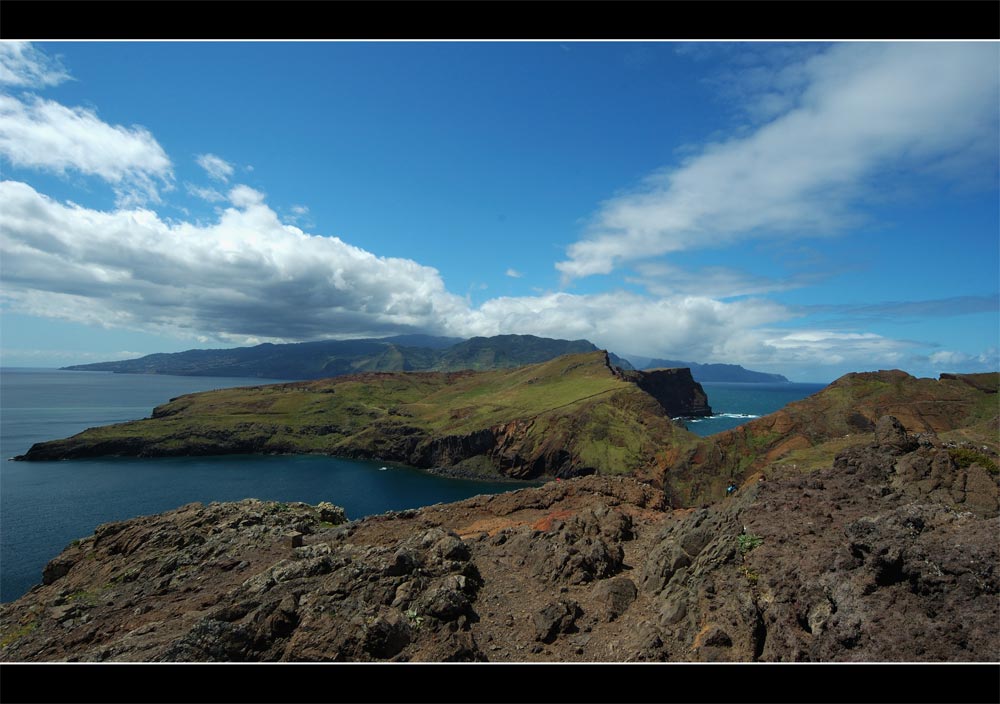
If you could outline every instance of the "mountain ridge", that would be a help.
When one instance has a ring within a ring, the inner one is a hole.
[[[292,380],[321,378],[368,371],[447,371],[501,369],[542,362],[566,354],[595,351],[600,348],[586,340],[566,340],[528,335],[500,335],[467,339],[421,335],[401,335],[392,337],[349,340],[327,340],[285,344],[263,343],[257,346],[222,349],[195,349],[172,353],[155,353],[134,359],[73,365],[61,368],[67,370],[205,376],[234,376]],[[746,374],[760,374],[735,365],[692,365],[665,360],[653,360],[664,363],[653,366],[698,368],[695,381],[746,381]],[[628,359],[609,352],[612,364],[626,370],[636,368]],[[703,368],[708,370],[704,379],[700,378]]]

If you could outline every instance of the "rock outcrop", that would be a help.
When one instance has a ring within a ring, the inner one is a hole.
[[[710,416],[712,411],[702,385],[695,381],[689,368],[672,368],[643,371],[621,371],[623,377],[632,381],[649,394],[672,416],[697,417]]]
[[[42,583],[18,601],[0,606],[0,657],[6,661],[345,661],[993,661],[1000,650],[1000,557],[997,477],[986,454],[940,440],[934,433],[910,434],[893,418],[877,418],[875,440],[842,450],[832,466],[808,473],[745,483],[732,496],[700,509],[672,510],[663,492],[630,478],[581,477],[514,492],[347,522],[335,507],[253,501],[187,506],[161,515],[106,525],[68,548],[46,567]]]

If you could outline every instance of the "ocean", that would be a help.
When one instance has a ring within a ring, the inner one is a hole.
[[[712,416],[703,418],[683,419],[683,423],[691,432],[701,436],[707,436],[733,428],[780,409],[789,403],[805,398],[825,388],[826,384],[816,383],[747,383],[725,382],[701,382],[713,412]]]
[[[521,488],[523,484],[443,478],[400,465],[317,456],[224,456],[218,457],[135,459],[114,458],[32,463],[3,461],[0,465],[0,601],[12,601],[40,582],[43,566],[73,540],[90,535],[102,523],[169,510],[191,502],[234,501],[250,497],[279,501],[330,502],[344,507],[350,519]],[[112,373],[0,368],[0,456],[3,460],[25,452],[36,442],[69,436],[90,427],[148,417],[153,407],[181,394],[213,389],[276,382],[282,380],[144,375],[117,375]],[[703,384],[716,416],[685,421],[691,431],[705,436],[732,427],[822,389],[822,384],[711,384]]]

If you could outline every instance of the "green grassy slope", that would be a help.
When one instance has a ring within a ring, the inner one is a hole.
[[[589,472],[650,474],[665,446],[694,445],[696,437],[676,427],[655,399],[612,369],[601,351],[567,356],[532,366],[493,372],[369,373],[314,381],[220,390],[182,396],[156,408],[151,419],[91,429],[67,439],[36,445],[24,459],[44,459],[107,455],[140,456],[217,454],[250,452],[315,453],[394,460],[422,467],[453,467],[470,474],[497,473],[522,479],[544,474],[569,475]]]

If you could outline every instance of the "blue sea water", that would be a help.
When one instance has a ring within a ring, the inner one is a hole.
[[[816,383],[747,383],[725,382],[701,382],[713,412],[712,417],[683,419],[684,424],[691,432],[701,436],[707,436],[733,428],[780,409],[789,403],[805,398],[825,388],[826,384]]]
[[[225,456],[219,457],[134,459],[109,458],[52,462],[0,462],[0,602],[16,599],[41,580],[43,566],[75,539],[90,535],[99,524],[169,510],[191,502],[232,501],[252,497],[268,500],[317,502],[328,501],[344,507],[350,518],[464,499],[478,494],[495,493],[520,488],[519,484],[451,479],[392,464],[314,456]],[[141,375],[0,368],[0,457],[4,460],[27,451],[33,443],[72,435],[89,427],[148,417],[153,407],[181,394],[210,389],[260,384],[278,380]],[[727,384],[703,384],[717,416],[686,421],[690,430],[704,436],[733,427],[821,389],[823,384]]]
[[[349,518],[460,500],[479,494],[499,493],[521,487],[525,484],[463,480],[439,477],[411,468],[380,462],[349,460],[320,456],[224,456],[218,457],[134,459],[108,458],[51,462],[0,461],[0,601],[15,600],[40,581],[44,566],[73,540],[90,535],[102,523],[169,510],[191,502],[234,501],[250,497],[280,501],[331,502],[345,508]],[[263,379],[158,376],[7,368],[0,370],[0,454],[3,460],[27,451],[34,442],[66,437],[90,427],[148,417],[153,407],[181,394],[211,389],[269,383]]]

